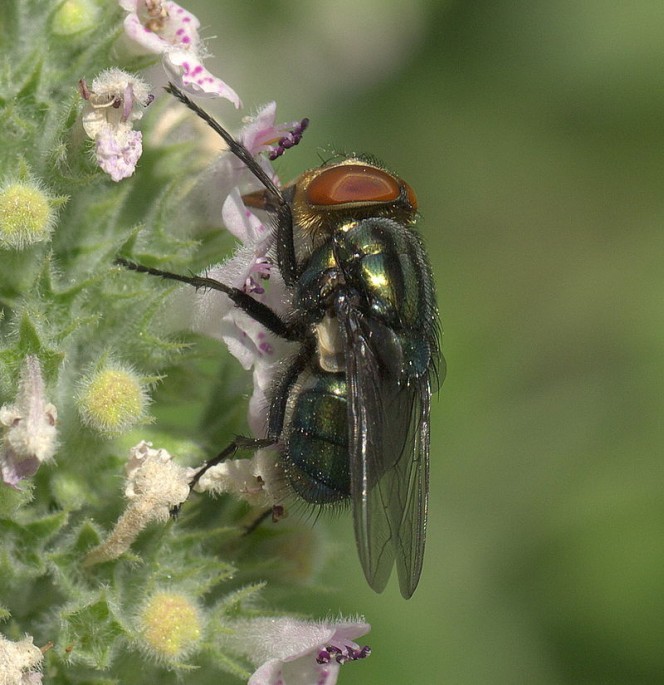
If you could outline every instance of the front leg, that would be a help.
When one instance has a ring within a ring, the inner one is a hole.
[[[214,457],[206,461],[200,466],[191,479],[189,483],[189,495],[192,492],[204,474],[211,468],[228,460],[233,458],[239,449],[249,449],[254,450],[272,446],[276,444],[276,440],[269,438],[265,439],[253,438],[238,435],[234,439],[227,447]],[[169,510],[172,518],[176,518],[180,512],[181,504]]]
[[[210,278],[192,275],[187,276],[135,263],[123,258],[115,258],[115,264],[140,273],[145,273],[167,279],[189,284],[198,289],[202,288],[215,290],[225,293],[234,303],[237,307],[277,336],[290,341],[299,341],[302,337],[298,327],[290,325],[268,306],[256,300],[239,288],[229,286]]]

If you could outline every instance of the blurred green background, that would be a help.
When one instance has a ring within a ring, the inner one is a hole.
[[[425,234],[437,281],[449,374],[433,412],[431,508],[427,555],[421,583],[412,600],[402,601],[394,581],[380,597],[365,585],[353,547],[350,516],[325,524],[344,551],[328,568],[329,583],[343,589],[312,602],[308,596],[292,607],[308,613],[363,613],[374,626],[366,641],[375,649],[369,661],[343,667],[341,683],[550,684],[592,683],[603,684],[664,683],[664,520],[662,426],[664,403],[664,233],[664,5],[663,1],[539,0],[419,1],[415,0],[309,1],[188,0],[185,4],[200,17],[214,58],[209,67],[238,90],[248,110],[276,98],[280,121],[310,116],[313,121],[302,146],[285,157],[278,169],[285,180],[316,164],[321,146],[372,152],[412,184],[419,196]]]

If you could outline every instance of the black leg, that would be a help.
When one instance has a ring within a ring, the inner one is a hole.
[[[281,205],[285,203],[282,193],[259,164],[255,160],[247,148],[234,138],[215,120],[172,83],[169,83],[165,90],[177,98],[212,128],[227,144],[231,152],[246,165],[249,170],[274,197],[276,204]]]
[[[297,276],[297,268],[293,238],[293,224],[291,208],[283,193],[256,161],[246,147],[232,137],[218,122],[202,109],[173,84],[169,83],[165,90],[177,98],[212,128],[227,144],[231,153],[235,155],[261,183],[266,188],[269,198],[266,203],[276,209],[277,219],[277,260],[281,274],[287,286],[291,286],[295,283]]]
[[[273,514],[273,507],[265,510],[260,514],[248,525],[245,528],[242,535],[247,536],[254,532],[259,526]]]
[[[257,449],[274,445],[277,441],[273,439],[259,439],[242,436],[236,436],[232,443],[223,450],[215,457],[205,462],[195,475],[190,484],[190,492],[207,470],[214,466],[223,462],[230,457],[234,456],[238,449],[242,448],[247,449]]]
[[[238,449],[242,448],[251,449],[256,449],[270,446],[275,444],[277,440],[269,439],[256,439],[243,436],[236,436],[232,443],[229,445],[216,456],[203,464],[189,483],[190,494],[200,479],[208,469],[218,464],[223,462],[230,457],[234,456]],[[171,508],[170,513],[171,518],[177,518],[181,508],[181,504],[176,507]],[[255,525],[260,525],[260,521]],[[269,512],[274,511],[271,508]]]
[[[267,435],[278,439],[282,433],[288,402],[291,395],[291,390],[300,375],[315,355],[315,350],[312,346],[310,341],[306,341],[302,346],[297,355],[291,360],[290,364],[273,383],[272,397],[268,414],[268,426]]]
[[[128,269],[141,273],[145,273],[167,279],[189,284],[198,289],[202,288],[216,290],[224,293],[233,301],[236,306],[246,312],[249,316],[279,337],[289,340],[299,341],[302,336],[298,329],[287,324],[271,309],[262,303],[256,300],[239,288],[232,287],[210,278],[197,276],[186,276],[132,262],[123,258],[116,258],[115,263]]]
[[[277,211],[276,247],[277,251],[277,261],[280,271],[285,283],[288,287],[292,287],[296,283],[297,277],[297,266],[293,236],[293,220],[291,207],[287,204],[283,204]]]

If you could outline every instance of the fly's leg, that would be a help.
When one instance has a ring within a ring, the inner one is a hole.
[[[242,436],[236,436],[232,443],[223,450],[216,456],[203,464],[190,482],[190,493],[204,474],[211,468],[221,463],[234,456],[238,449],[257,449],[274,445],[277,441],[269,438],[265,439],[259,439]]]
[[[293,224],[292,211],[281,190],[252,156],[249,150],[240,142],[234,139],[218,122],[173,84],[169,83],[166,90],[178,99],[213,129],[227,144],[231,153],[244,163],[248,169],[264,187],[270,199],[269,204],[276,207],[277,221],[277,259],[281,274],[287,286],[293,285],[297,278],[297,267],[293,236]],[[303,127],[300,131],[300,135],[308,123],[308,119],[303,121]]]
[[[241,436],[236,436],[234,440],[223,450],[213,458],[207,461],[201,466],[192,479],[189,484],[189,491],[191,493],[202,476],[211,468],[221,463],[234,456],[238,449],[257,449],[274,445],[277,441],[273,439],[258,439]],[[169,513],[172,518],[176,518],[180,512],[181,505],[172,508]]]
[[[245,527],[243,534],[243,536],[247,536],[254,532],[264,521],[271,517],[273,523],[276,523],[285,516],[285,511],[283,505],[273,505],[272,507],[263,511],[255,520]]]
[[[197,289],[208,289],[215,290],[225,293],[233,302],[239,308],[259,323],[276,335],[290,341],[298,341],[302,339],[302,334],[298,327],[291,326],[270,308],[264,304],[256,300],[239,288],[227,285],[213,279],[201,276],[187,276],[139,264],[123,258],[116,258],[115,263],[130,270],[184,283],[191,285]]]

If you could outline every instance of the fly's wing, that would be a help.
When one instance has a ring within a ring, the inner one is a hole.
[[[414,592],[421,572],[424,548],[427,510],[429,431],[429,379],[411,379],[408,385],[402,373],[403,365],[401,343],[391,329],[365,316],[345,301],[337,305],[337,314],[345,343],[348,392],[349,446],[351,486],[355,534],[360,559],[369,585],[377,592],[384,590],[396,558],[401,594],[408,599]]]
[[[414,383],[401,391],[409,397],[403,400],[403,409],[410,418],[407,435],[401,457],[387,477],[392,498],[389,513],[391,520],[391,526],[397,533],[395,543],[397,569],[401,594],[406,598],[411,597],[418,584],[422,569],[427,521],[429,482],[429,421],[431,392],[429,378],[426,376],[411,382]]]

